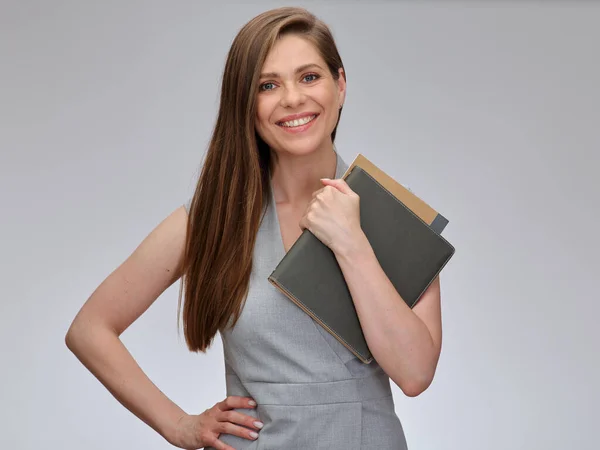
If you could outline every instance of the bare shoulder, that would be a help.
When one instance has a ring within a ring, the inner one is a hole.
[[[113,272],[108,275],[85,302],[71,325],[71,329],[80,324],[90,323],[92,321],[109,327],[120,334],[145,312],[160,295],[181,276],[181,265],[184,251],[188,216],[185,206],[180,206],[163,219],[138,245],[133,251]]]

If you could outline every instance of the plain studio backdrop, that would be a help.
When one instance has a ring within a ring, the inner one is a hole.
[[[331,25],[347,70],[348,95],[335,144],[348,164],[360,151],[446,216],[450,222],[443,235],[456,246],[456,254],[442,273],[444,344],[435,380],[428,390],[416,398],[407,398],[393,385],[394,398],[411,450],[597,449],[600,366],[598,332],[599,187],[594,178],[598,172],[600,3],[542,1],[390,2],[300,2]],[[283,2],[243,3],[141,0],[95,2],[2,0],[0,12],[0,198],[2,206],[0,310],[0,447],[7,449],[167,449],[169,444],[120,405],[65,347],[64,336],[74,315],[99,283],[129,255],[150,230],[191,195],[216,116],[221,75],[227,51],[238,29],[253,16]],[[176,322],[178,281],[122,336],[125,345],[156,385],[188,413],[200,413],[225,397],[224,368],[220,337],[206,355],[188,352]]]

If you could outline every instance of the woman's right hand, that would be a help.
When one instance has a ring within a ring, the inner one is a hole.
[[[229,396],[224,400],[219,402],[199,415],[192,415],[186,414],[179,419],[176,430],[173,445],[186,450],[195,450],[210,446],[218,450],[236,450],[217,438],[224,433],[251,440],[255,440],[262,425],[256,418],[233,410],[234,409],[251,409],[257,407],[251,403],[252,399],[247,397]]]

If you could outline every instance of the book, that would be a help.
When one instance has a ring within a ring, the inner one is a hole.
[[[410,308],[414,307],[428,287],[432,283],[455,253],[455,248],[440,234],[448,222],[446,218],[359,153],[342,178],[360,198],[360,218],[361,226],[382,268],[401,297]],[[268,277],[269,282],[277,288],[364,363],[372,362],[373,356],[367,345],[351,295],[334,253],[308,230],[304,231]]]
[[[448,220],[429,205],[391,177],[361,154],[358,154],[354,160],[350,165],[342,177],[345,179],[355,166],[359,166],[380,183],[386,189],[407,207],[423,220],[436,233],[441,234],[448,223]]]

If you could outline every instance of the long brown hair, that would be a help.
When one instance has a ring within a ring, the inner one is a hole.
[[[237,322],[248,291],[256,235],[270,197],[269,184],[271,157],[269,148],[255,131],[256,103],[260,73],[267,55],[279,37],[289,33],[297,34],[313,43],[336,80],[343,65],[332,35],[327,25],[303,8],[283,7],[264,12],[251,20],[239,31],[230,48],[223,73],[220,104],[215,126],[189,210],[185,251],[181,267],[182,281],[179,293],[178,318],[180,318],[182,294],[184,292],[183,325],[186,343],[190,350],[205,352],[210,346],[216,333]],[[338,123],[330,136],[334,141]]]

